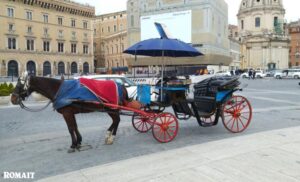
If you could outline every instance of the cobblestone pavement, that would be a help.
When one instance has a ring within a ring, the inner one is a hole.
[[[2,175],[4,171],[14,171],[35,172],[35,180],[46,177],[60,174],[84,168],[149,154],[204,143],[211,141],[216,141],[221,139],[245,135],[283,128],[300,126],[300,87],[298,84],[299,80],[277,80],[268,78],[261,80],[241,80],[249,86],[243,92],[237,93],[246,96],[252,104],[254,111],[253,119],[248,129],[244,132],[240,134],[232,134],[227,132],[221,122],[216,127],[204,128],[199,127],[195,119],[191,119],[187,121],[180,121],[180,127],[178,135],[172,142],[165,144],[161,144],[154,140],[151,133],[142,134],[135,131],[131,124],[131,118],[126,116],[122,117],[115,143],[110,146],[104,145],[104,138],[105,132],[111,123],[110,118],[104,113],[81,114],[77,116],[77,122],[83,137],[83,144],[88,144],[93,147],[89,150],[68,154],[67,151],[71,142],[67,127],[61,115],[57,113],[50,108],[44,111],[37,113],[31,113],[14,106],[8,107],[0,107],[0,171]],[[40,107],[43,105],[39,104],[30,107]]]

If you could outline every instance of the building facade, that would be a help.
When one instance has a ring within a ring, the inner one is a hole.
[[[229,32],[230,50],[230,55],[232,59],[232,61],[229,66],[229,69],[232,70],[236,70],[241,68],[241,43],[239,39],[239,37],[238,26],[233,25],[229,25]]]
[[[300,66],[300,20],[295,22],[290,23],[288,27],[289,31],[290,39],[290,58],[289,67]]]
[[[173,17],[187,12],[191,14],[191,18],[184,21],[179,21],[177,22],[182,30],[181,34],[190,34],[191,38],[191,42],[187,42],[206,55],[193,58],[167,58],[166,65],[169,66],[180,66],[211,65],[209,64],[218,65],[229,65],[231,61],[229,53],[228,26],[228,7],[224,0],[176,0],[127,0],[127,15],[128,19],[127,23],[128,37],[128,46],[130,46],[140,41],[141,41],[143,35],[141,23],[148,18],[154,16],[158,19],[168,16],[173,13]],[[134,67],[145,67],[155,65],[161,65],[162,60],[158,56],[157,58],[141,57],[135,60],[134,56],[130,56],[128,63]],[[173,35],[175,39],[179,37]]]
[[[1,26],[0,33],[0,52],[1,56],[0,73],[1,76],[17,76],[26,70],[32,75],[44,76],[49,75],[74,74],[82,72],[87,73],[94,71],[93,54],[92,22],[95,12],[94,7],[80,4],[67,0],[17,0],[13,1],[7,0],[2,0],[0,3],[0,22]]]
[[[118,12],[96,16],[94,23],[94,34],[95,58],[96,68],[97,72],[106,72],[127,71],[127,63],[126,56],[122,53],[127,46],[127,16],[126,11]]]
[[[238,18],[238,22],[240,37],[242,44],[241,56],[242,58],[242,68],[267,69],[282,69],[288,67],[289,57],[289,40],[285,27],[284,19],[285,11],[282,4],[282,0],[242,0],[241,2],[239,11],[237,16]]]

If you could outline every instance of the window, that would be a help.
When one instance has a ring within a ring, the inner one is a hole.
[[[299,59],[300,57],[300,53],[296,53],[295,56],[295,58]]]
[[[104,31],[104,29],[102,27],[101,30],[102,34]]]
[[[14,28],[14,24],[9,24],[8,30],[10,31],[14,31],[15,29]]]
[[[85,20],[83,23],[83,28],[86,29],[87,29],[88,25],[88,24]]]
[[[72,38],[75,39],[76,37],[76,32],[73,31],[72,34]]]
[[[244,27],[244,20],[241,20],[241,28],[243,31]]]
[[[71,53],[76,53],[76,49],[77,45],[74,43],[72,43],[71,46]]]
[[[44,41],[43,44],[43,49],[45,52],[49,52],[50,50],[50,42],[48,41]]]
[[[73,18],[71,21],[71,27],[75,27],[76,26],[76,22]]]
[[[118,31],[117,30],[117,26],[115,24],[114,26],[114,32]]]
[[[32,51],[34,50],[34,40],[30,39],[27,39],[27,50]]]
[[[44,28],[44,35],[48,35],[48,28]]]
[[[16,49],[16,38],[8,38],[8,49]]]
[[[61,25],[63,24],[63,18],[62,17],[58,17],[58,24]]]
[[[260,19],[261,18],[257,17],[255,19],[255,27],[260,27]]]
[[[87,33],[84,33],[84,39],[87,39],[88,35]]]
[[[43,15],[44,23],[48,23],[48,15],[45,14]]]
[[[27,33],[32,33],[32,27],[30,26],[28,26]]]
[[[134,16],[132,14],[130,20],[131,18],[131,27],[134,27]]]
[[[14,17],[14,9],[12,8],[7,8],[7,16],[10,17]]]
[[[110,31],[110,27],[109,25],[107,29],[108,31],[109,33]]]
[[[26,14],[26,19],[28,20],[32,20],[32,12],[31,11],[27,11]]]
[[[58,38],[63,38],[63,30],[59,30],[58,36],[60,37]]]
[[[84,54],[88,54],[88,45],[83,45],[83,52]]]
[[[64,52],[64,43],[60,42],[58,44],[58,52]]]
[[[278,17],[274,17],[274,27],[278,25]]]
[[[96,35],[96,31],[97,32],[95,28],[94,30],[94,35]]]

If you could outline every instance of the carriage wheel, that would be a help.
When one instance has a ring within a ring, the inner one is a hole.
[[[172,141],[176,136],[178,132],[178,121],[176,117],[173,114],[169,113],[161,113],[154,119],[152,131],[153,137],[158,141],[162,143],[166,143]]]
[[[227,130],[234,133],[238,133],[244,131],[249,125],[251,121],[252,117],[252,108],[250,103],[245,97],[241,96],[232,96],[229,100],[225,102],[223,106],[222,117],[222,121],[224,125]]]
[[[140,115],[135,115],[133,116],[132,117],[132,124],[134,128],[138,131],[142,133],[145,133],[149,131],[152,127],[152,125],[150,121],[149,122],[149,117],[144,116]]]

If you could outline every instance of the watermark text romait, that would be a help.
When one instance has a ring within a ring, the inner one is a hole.
[[[35,172],[3,172],[3,178],[6,179],[34,179]]]

